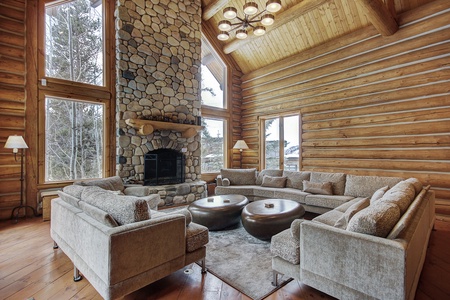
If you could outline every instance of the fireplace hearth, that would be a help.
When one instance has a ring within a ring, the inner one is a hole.
[[[171,149],[158,149],[147,153],[144,157],[144,185],[154,186],[159,185],[171,184],[184,183],[185,179],[185,157],[181,152]]]

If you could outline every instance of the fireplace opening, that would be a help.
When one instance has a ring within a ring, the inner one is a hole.
[[[144,157],[144,185],[158,185],[182,183],[185,181],[185,176],[184,172],[185,166],[185,157],[181,152],[170,149],[158,149],[147,153]]]

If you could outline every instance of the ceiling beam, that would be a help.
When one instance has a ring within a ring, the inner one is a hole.
[[[215,0],[210,3],[204,8],[203,9],[202,19],[205,21],[207,21],[211,18],[224,7],[228,4],[229,0]]]
[[[393,34],[398,31],[398,25],[389,8],[385,6],[382,0],[355,0],[355,2],[359,4],[369,20],[382,36],[389,36]]]
[[[332,0],[303,0],[303,1],[275,16],[276,22],[267,29],[273,30],[293,20],[298,18],[299,16],[308,12]],[[254,39],[259,37],[253,35],[249,35],[246,39],[242,40],[236,39],[229,43],[224,46],[223,50],[225,54],[228,54],[235,51],[246,44],[250,42]]]

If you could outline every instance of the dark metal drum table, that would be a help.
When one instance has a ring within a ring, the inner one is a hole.
[[[195,201],[188,206],[188,209],[191,213],[193,222],[206,226],[210,231],[219,230],[238,224],[240,221],[242,209],[249,203],[248,199],[244,196],[240,195],[219,195],[221,196],[208,197]]]
[[[257,238],[263,240],[268,240],[274,235],[290,227],[291,223],[296,219],[301,218],[305,213],[304,207],[299,203],[291,200],[277,199],[267,199],[265,200],[260,200],[252,202],[245,207],[242,212],[242,222],[244,227],[248,233]]]

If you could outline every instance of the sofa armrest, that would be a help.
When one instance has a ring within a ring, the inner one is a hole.
[[[300,272],[302,282],[306,284],[319,289],[337,298],[353,298],[355,294],[366,295],[381,299],[401,299],[405,298],[406,250],[406,242],[402,240],[393,240],[352,232],[315,222],[306,221],[301,224],[300,239]]]
[[[219,174],[216,178],[216,186],[220,186],[224,185],[222,183],[222,176]]]
[[[125,186],[124,190],[124,194],[127,195],[139,197],[142,197],[147,196],[153,194],[158,194],[158,190],[148,186],[143,186],[137,185],[135,186]]]

